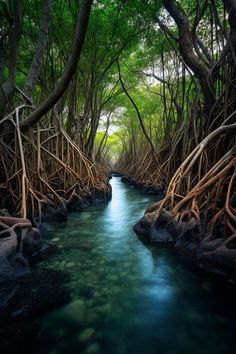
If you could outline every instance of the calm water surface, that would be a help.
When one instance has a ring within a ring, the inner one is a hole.
[[[83,212],[70,214],[67,224],[59,225],[48,238],[48,242],[56,247],[55,253],[37,267],[43,267],[49,272],[53,270],[66,274],[62,285],[70,295],[70,302],[64,306],[46,314],[38,320],[39,343],[32,353],[37,354],[181,354],[228,354],[235,353],[236,336],[235,313],[235,300],[229,290],[204,278],[189,268],[183,260],[170,249],[146,247],[138,240],[132,229],[134,224],[142,215],[149,203],[153,201],[155,197],[147,196],[123,183],[116,177],[111,180],[113,191],[112,201],[105,205],[101,204],[92,206]],[[55,292],[55,297],[60,295]]]

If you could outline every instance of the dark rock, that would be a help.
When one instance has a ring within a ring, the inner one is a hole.
[[[60,206],[58,206],[54,211],[53,215],[53,219],[56,220],[63,221],[67,220],[67,211],[64,207]]]
[[[7,209],[1,209],[0,212],[0,216],[11,216]]]
[[[23,274],[29,271],[29,267],[28,262],[22,255],[22,254],[17,252],[17,240],[11,237],[6,237],[8,238],[1,239],[0,242],[0,283],[2,283],[10,279],[14,279],[18,276]]]
[[[43,246],[43,242],[40,231],[38,230],[39,229],[33,228],[32,229],[22,240],[23,247],[23,251],[24,255],[32,256],[33,255],[37,253],[41,250]]]
[[[89,243],[91,242],[84,241],[80,243],[79,242],[78,247],[79,249],[86,252],[91,252],[94,247],[93,244]]]
[[[82,342],[86,342],[90,340],[94,335],[95,334],[95,330],[92,328],[85,328],[78,336],[78,341]]]
[[[66,221],[67,219],[67,211],[63,206],[59,205],[46,205],[43,210],[43,220],[46,221]]]
[[[71,211],[82,211],[83,209],[83,199],[80,197],[76,195],[74,195],[70,200],[70,201],[67,206],[67,210],[70,212]]]
[[[120,172],[116,171],[111,171],[111,175],[114,177],[122,177],[122,174]]]
[[[122,176],[121,181],[125,183],[129,184],[141,190],[145,193],[151,195],[158,195],[161,197],[163,197],[165,189],[165,186],[154,186],[156,185],[150,186],[146,186],[144,182],[139,182],[141,181],[134,180],[127,176]]]
[[[110,184],[108,182],[105,189],[95,189],[93,192],[95,201],[97,202],[101,202],[108,201],[111,199],[112,193],[112,188]]]
[[[191,256],[191,261],[206,271],[222,276],[227,279],[236,282],[236,252],[235,248],[230,249],[225,247],[221,247],[222,242],[222,238],[217,238],[214,240],[209,241],[204,241],[204,235],[200,225],[196,224],[196,221],[192,218],[179,224],[173,219],[171,213],[164,209],[161,213],[157,221],[155,221],[155,211],[147,212],[139,222],[135,225],[134,230],[142,242],[146,244],[151,243],[168,244],[172,244],[180,251],[186,255],[186,257]],[[148,211],[155,210],[151,206]]]
[[[155,213],[146,213],[142,219],[134,226],[134,231],[139,235],[142,237],[142,241],[157,243],[172,243],[175,241],[173,235],[169,232],[167,228],[161,225],[155,226],[157,225],[153,225],[153,219],[155,215]]]

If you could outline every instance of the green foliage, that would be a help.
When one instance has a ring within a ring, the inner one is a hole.
[[[163,84],[153,78],[147,77],[142,73],[162,72],[162,55],[170,73],[173,67],[173,42],[167,38],[156,24],[155,15],[162,12],[162,0],[130,0],[124,1],[110,0],[94,1],[82,54],[76,75],[76,92],[68,90],[56,108],[63,124],[67,126],[69,118],[68,112],[73,99],[73,137],[77,142],[82,140],[83,150],[90,139],[93,139],[92,132],[98,130],[95,140],[95,145],[99,146],[106,128],[106,123],[101,117],[110,116],[110,127],[108,131],[108,136],[105,140],[107,149],[117,157],[122,148],[122,144],[127,143],[131,136],[135,134],[137,143],[142,143],[143,135],[138,117],[133,105],[123,91],[119,81],[117,66],[117,60],[119,60],[122,78],[126,88],[138,107],[144,125],[150,138],[156,143],[164,134],[165,122],[163,118]],[[38,103],[44,100],[56,85],[61,76],[69,55],[75,25],[79,9],[79,2],[75,1],[53,0],[52,5],[52,13],[49,33],[40,74],[33,92],[33,102]],[[42,13],[43,0],[22,0],[23,6],[23,29],[18,48],[16,85],[23,89],[36,48]],[[8,24],[4,14],[4,7],[2,3],[0,14],[2,21],[2,29],[7,30]],[[9,62],[9,48],[7,40],[4,49],[6,58],[5,62]],[[5,65],[3,73],[3,82],[7,80],[9,66]],[[165,94],[168,100],[170,96],[169,88],[165,88]],[[189,9],[193,6],[186,0],[185,5]],[[169,119],[176,120],[176,113]],[[78,117],[82,117],[81,122],[77,123]],[[186,79],[186,90],[189,85]],[[177,84],[173,81],[173,88]]]

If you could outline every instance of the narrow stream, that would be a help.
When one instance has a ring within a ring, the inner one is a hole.
[[[235,299],[229,290],[197,273],[173,250],[161,247],[145,247],[138,239],[132,229],[136,221],[142,216],[145,209],[156,197],[148,196],[121,182],[120,178],[114,176],[111,181],[113,192],[112,201],[106,205],[102,204],[92,206],[83,212],[70,214],[67,223],[57,226],[47,240],[51,245],[55,245],[55,252],[43,262],[38,264],[36,268],[42,267],[49,272],[59,272],[64,274],[62,287],[69,294],[70,302],[59,309],[46,313],[37,320],[39,339],[36,348],[32,348],[33,354],[201,354],[235,354],[236,335],[235,310]],[[55,299],[60,295],[55,290]]]

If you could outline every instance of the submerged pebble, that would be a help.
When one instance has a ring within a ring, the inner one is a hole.
[[[97,309],[95,310],[102,314],[106,315],[111,312],[112,308],[111,304],[109,303],[108,303],[104,305],[98,306],[94,309]]]
[[[91,243],[84,241],[86,242],[82,242],[78,244],[78,248],[83,251],[88,252],[89,252],[93,249],[93,245]]]
[[[85,329],[79,334],[78,339],[80,342],[85,342],[91,339],[91,337],[95,334],[95,330],[92,328],[87,328]]]
[[[61,311],[61,315],[66,319],[76,323],[82,323],[85,317],[86,310],[86,306],[84,301],[79,299],[65,306]]]
[[[51,242],[56,242],[60,241],[60,238],[56,237],[52,239],[51,238]]]
[[[85,353],[88,354],[96,354],[100,353],[101,349],[99,344],[97,343],[91,343],[86,349]]]
[[[82,220],[83,219],[87,219],[91,217],[92,216],[91,213],[87,212],[85,212],[81,213]]]
[[[95,324],[99,322],[100,322],[101,318],[101,314],[100,316],[97,312],[93,311],[91,311],[87,314],[86,319],[86,324],[91,325]]]

